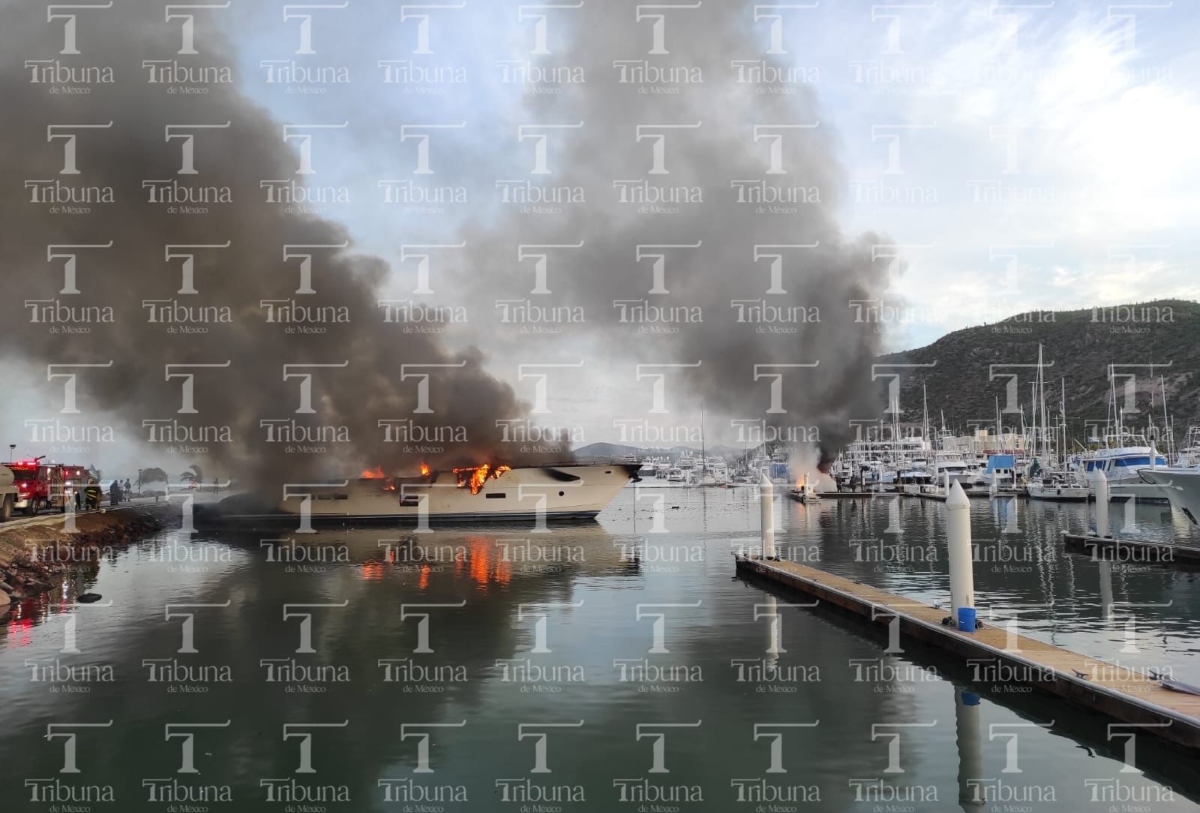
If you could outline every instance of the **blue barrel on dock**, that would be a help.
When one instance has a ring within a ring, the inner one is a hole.
[[[959,607],[957,613],[957,629],[960,631],[974,632],[976,628],[976,610],[972,607]]]

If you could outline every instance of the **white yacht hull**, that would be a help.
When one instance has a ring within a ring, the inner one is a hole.
[[[251,510],[218,504],[215,518],[227,521],[263,521],[360,522],[456,523],[594,519],[636,473],[636,466],[617,464],[515,468],[486,480],[476,494],[459,483],[459,477],[452,472],[441,472],[425,478],[359,479],[342,484],[326,484],[295,487],[271,510]]]
[[[1158,486],[1156,491],[1162,494],[1173,509],[1185,515],[1194,524],[1200,524],[1200,473],[1200,469],[1180,468],[1146,468],[1139,471],[1141,478],[1147,482]]]

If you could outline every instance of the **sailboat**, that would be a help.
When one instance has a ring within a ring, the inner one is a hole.
[[[1087,484],[1076,479],[1072,474],[1049,468],[1050,448],[1047,414],[1045,400],[1045,382],[1043,368],[1043,349],[1039,342],[1037,377],[1035,384],[1035,403],[1032,410],[1034,421],[1034,461],[1030,468],[1027,492],[1030,499],[1061,502],[1087,502],[1090,490]],[[1060,406],[1061,416],[1065,425],[1065,389],[1064,398]],[[1040,437],[1038,432],[1039,418],[1041,430]]]
[[[697,484],[704,487],[726,487],[728,483],[727,469],[723,462],[718,466],[715,461],[710,461],[707,456],[705,442],[705,430],[704,408],[702,404],[701,411],[701,452],[700,465],[696,474],[697,478]]]

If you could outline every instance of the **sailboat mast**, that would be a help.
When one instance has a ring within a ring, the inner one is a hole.
[[[923,440],[927,445],[929,442],[929,425],[927,399],[927,392],[925,383],[923,382],[922,386],[923,392]],[[930,449],[932,449],[932,445],[930,443]]]
[[[1049,458],[1049,451],[1048,416],[1046,411],[1045,398],[1045,378],[1043,366],[1043,347],[1039,342],[1039,408],[1041,413],[1043,457]]]
[[[1173,432],[1170,426],[1166,400],[1165,383],[1164,377],[1160,374],[1160,389],[1162,396],[1162,401],[1164,421],[1164,431],[1166,434],[1166,452],[1168,456],[1168,465],[1171,465],[1170,457],[1173,457]]]
[[[1067,460],[1067,421],[1065,407],[1065,377],[1060,379],[1061,383],[1060,398],[1060,418],[1062,426],[1062,436],[1060,452],[1060,464],[1065,468]]]
[[[998,398],[996,396],[996,419],[997,443],[1001,443],[1003,435],[1002,428],[1002,421]]]

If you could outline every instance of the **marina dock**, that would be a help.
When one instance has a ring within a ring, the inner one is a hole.
[[[1200,548],[1170,543],[1163,543],[1118,537],[1098,537],[1093,535],[1063,534],[1064,547],[1069,551],[1091,555],[1101,560],[1132,564],[1156,564],[1170,566],[1187,566],[1200,567]]]
[[[961,632],[941,622],[950,614],[948,609],[941,609],[797,563],[735,554],[737,573],[769,580],[820,600],[824,605],[855,617],[868,624],[887,628],[892,642],[916,641],[942,649],[976,668],[977,673],[999,677],[986,683],[1021,683],[1108,717],[1134,731],[1148,733],[1186,749],[1200,749],[1200,696],[1169,690],[1156,680],[1127,667],[1100,661],[996,626],[985,625],[973,632]]]

